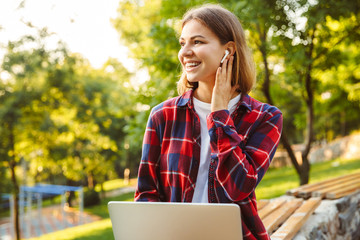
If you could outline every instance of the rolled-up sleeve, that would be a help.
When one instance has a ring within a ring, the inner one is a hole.
[[[244,131],[237,130],[231,117],[228,110],[222,110],[211,113],[207,119],[207,123],[210,136],[211,154],[212,159],[210,169],[213,173],[214,177],[212,182],[209,182],[210,189],[222,189],[224,194],[231,202],[235,202],[243,200],[251,194],[267,170],[277,148],[280,139],[282,128],[282,114],[276,107],[270,106],[266,110],[260,111],[255,114],[257,118],[251,126],[242,134],[238,133]],[[210,171],[209,176],[213,175]]]

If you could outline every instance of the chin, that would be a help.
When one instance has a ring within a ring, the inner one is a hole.
[[[191,83],[195,83],[199,81],[199,78],[194,76],[190,76],[187,74],[186,76],[187,80]]]
[[[187,74],[186,76],[188,81],[188,82],[192,83],[201,82],[206,82],[215,81],[215,76],[196,76]]]

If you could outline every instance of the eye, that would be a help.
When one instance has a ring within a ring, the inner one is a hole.
[[[195,40],[194,43],[195,44],[199,44],[203,43],[203,42],[199,40]]]

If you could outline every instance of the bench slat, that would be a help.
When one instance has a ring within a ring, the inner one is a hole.
[[[326,197],[329,199],[334,199],[342,197],[350,194],[360,189],[360,183],[355,184],[351,185],[350,185],[336,191],[331,192],[326,194]]]
[[[304,190],[299,191],[299,196],[306,198],[310,197],[314,191],[318,191],[324,188],[331,187],[338,184],[346,182],[355,178],[360,178],[360,174],[358,173],[354,175],[353,174],[347,175],[342,176],[338,178],[335,178],[323,181],[311,187]]]
[[[279,229],[275,231],[275,233],[271,235],[271,239],[274,240],[288,240],[292,239],[302,226],[308,218],[315,210],[321,202],[321,198],[310,198],[310,199],[304,202],[295,212],[295,213],[290,216]]]
[[[343,181],[335,184],[330,185],[332,186],[325,187],[316,191],[312,192],[312,197],[322,197],[322,198],[326,197],[326,194],[329,193],[336,192],[340,192],[345,188],[349,187],[350,186],[359,185],[360,181],[360,176],[359,178],[353,179],[348,179],[347,181]]]
[[[320,186],[320,188],[325,185],[331,185],[340,181],[350,179],[359,178],[360,176],[360,172],[356,172],[356,173],[345,175],[330,179],[315,183],[309,184],[304,185],[294,189],[288,190],[286,193],[289,195],[298,196],[303,195],[304,197],[308,197],[311,195],[307,194],[312,191],[318,190]]]
[[[270,201],[265,199],[260,199],[262,200],[258,200],[257,203],[257,207],[258,211],[267,205]]]
[[[280,206],[286,202],[286,200],[284,199],[278,198],[280,199],[274,199],[276,200],[272,201],[260,210],[259,209],[258,213],[261,219],[263,219],[273,211],[280,207]]]
[[[302,199],[294,199],[292,200],[287,202],[279,208],[274,211],[266,217],[263,221],[263,223],[268,233],[271,233],[283,223],[287,219],[288,219],[293,212],[300,207],[303,201]]]

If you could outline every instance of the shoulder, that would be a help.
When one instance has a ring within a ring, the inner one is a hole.
[[[187,106],[190,100],[192,94],[191,90],[182,95],[168,99],[152,108],[150,115],[150,117],[155,117],[155,118],[163,116],[173,112],[180,108],[183,108]]]
[[[282,118],[283,120],[282,112],[275,106],[265,103],[253,98],[248,95],[245,95],[241,98],[240,102],[241,100],[240,106],[245,107],[246,109],[247,115],[246,117],[247,121],[256,123],[266,122],[270,121],[271,122],[282,125]],[[240,107],[239,110],[241,109]]]
[[[157,117],[167,113],[169,111],[171,111],[177,107],[177,103],[179,100],[180,96],[172,98],[171,98],[153,107],[150,114],[151,117]]]
[[[267,103],[262,102],[248,95],[243,95],[245,96],[241,98],[241,102],[240,104],[247,107],[250,111],[251,112],[253,112],[257,114],[268,114],[273,115],[282,114],[280,110],[275,106],[271,105]]]

